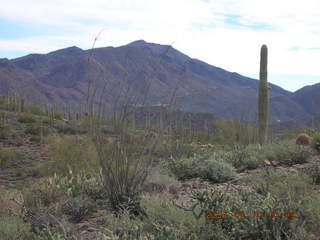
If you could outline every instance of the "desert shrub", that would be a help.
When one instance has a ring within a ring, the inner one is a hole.
[[[73,240],[77,239],[72,232],[71,228],[66,229],[69,231],[64,232],[64,231],[59,229],[56,227],[49,226],[44,228],[39,232],[37,234],[37,240]],[[65,225],[64,228],[66,227]]]
[[[320,184],[320,167],[318,162],[315,162],[309,167],[308,168],[305,172],[307,175],[311,176],[312,179],[314,184]]]
[[[106,198],[106,194],[102,180],[100,175],[84,172],[86,171],[81,171],[78,173],[74,173],[70,169],[69,172],[63,175],[59,175],[55,174],[51,177],[48,177],[42,184],[52,191],[49,192],[60,194],[61,192],[65,195],[73,198],[86,195],[93,200],[104,199]],[[56,199],[54,196],[50,199]],[[39,196],[38,199],[42,199]]]
[[[195,153],[199,153],[199,149],[197,145],[193,144],[187,140],[186,139],[182,139],[176,138],[171,136],[171,137],[165,140],[165,141],[158,145],[154,152],[154,156],[161,159],[167,159],[171,157],[176,158],[192,158],[192,157]]]
[[[205,165],[201,170],[201,177],[205,179],[207,179],[213,182],[219,183],[227,181],[231,179],[235,176],[236,173],[234,167],[228,163],[221,159],[214,157],[211,158],[205,161]]]
[[[172,173],[176,176],[178,180],[184,180],[197,177],[200,177],[201,163],[203,164],[196,155],[192,157],[188,158],[176,158],[170,157],[165,164]]]
[[[312,143],[312,148],[318,152],[316,153],[320,153],[320,134],[316,134],[318,135],[313,136]]]
[[[62,120],[63,116],[63,114],[62,113],[58,111],[54,111],[53,114],[53,118],[57,120]]]
[[[207,231],[207,239],[211,239],[216,237],[216,233],[208,231],[210,229],[217,229],[222,233],[223,239],[247,239],[251,240],[258,239],[305,239],[307,236],[303,224],[303,220],[301,212],[296,202],[291,201],[289,205],[270,195],[266,197],[260,195],[253,192],[249,192],[235,188],[232,195],[222,190],[208,191],[197,191],[192,193],[193,203],[191,206],[187,207],[180,206],[182,209],[193,212],[196,218],[206,217],[206,227],[205,232]]]
[[[91,199],[96,200],[106,199],[107,198],[107,194],[102,181],[101,178],[101,177],[96,176],[92,176],[92,177],[87,179],[84,184],[84,190],[85,192]]]
[[[56,130],[57,128],[58,133],[69,134],[73,135],[76,134],[83,134],[87,133],[87,131],[79,126],[63,124],[57,124],[59,125],[55,125]]]
[[[22,123],[34,123],[36,122],[36,118],[32,115],[29,113],[23,113],[22,115],[18,117],[18,121]]]
[[[218,130],[219,134],[218,140],[223,143],[225,143],[234,144],[236,141],[236,130],[232,120],[231,120],[219,119],[221,120],[217,120],[214,124],[215,126]]]
[[[148,192],[162,192],[167,190],[172,194],[177,194],[178,190],[179,190],[180,184],[178,180],[169,174],[168,170],[162,167],[157,166],[157,167],[152,168],[149,175],[146,180],[146,182],[143,186],[143,191]]]
[[[152,164],[153,158],[152,156],[153,148],[157,145],[149,143],[155,141],[147,136],[136,137],[128,133],[125,125],[122,129],[118,129],[120,132],[118,138],[114,141],[108,144],[106,138],[99,129],[99,134],[94,136],[94,141],[97,151],[102,173],[104,184],[110,204],[114,211],[117,212],[127,209],[132,215],[144,215],[144,212],[140,205],[140,195],[142,188]]]
[[[113,213],[107,212],[106,213],[103,217],[103,221],[107,223],[107,226],[101,227],[101,233],[100,233],[103,237],[100,239],[135,239],[139,240],[144,238],[142,238],[143,226],[144,224],[140,219],[130,216],[127,212],[123,211],[122,213],[117,215]],[[144,237],[149,234],[143,233]],[[149,239],[153,239],[151,238],[146,238]]]
[[[49,153],[49,158],[50,160],[49,165],[42,169],[43,174],[48,175],[52,175],[55,171],[61,175],[67,175],[70,168],[74,173],[78,173],[85,168],[88,172],[97,171],[99,164],[97,160],[97,153],[93,144],[90,139],[85,139],[81,141],[77,141],[73,138],[69,136],[51,136],[48,140],[51,150]]]
[[[1,150],[0,151],[0,168],[5,168],[17,165],[21,163],[24,159],[24,157],[23,153],[17,150],[9,150],[3,149]]]
[[[46,117],[44,119],[43,117],[42,123],[48,125],[52,124],[51,123],[50,119]]]
[[[163,192],[168,189],[167,188],[166,185],[160,183],[148,182],[143,185],[142,190],[143,192],[154,193],[159,193]]]
[[[0,139],[6,139],[11,136],[12,131],[9,125],[1,124],[0,122]]]
[[[40,108],[42,107],[36,106],[31,106],[27,108],[26,111],[27,112],[31,114],[38,115],[44,115],[44,113],[42,109]]]
[[[48,206],[55,201],[58,201],[62,196],[77,197],[85,194],[85,186],[88,181],[92,180],[93,177],[82,172],[75,174],[70,170],[66,176],[63,176],[55,174],[51,177],[49,177],[41,182],[43,183],[33,187],[25,192],[26,199],[30,199],[30,205],[35,205],[32,203],[39,203],[40,200],[41,205]],[[36,202],[33,202],[35,198]]]
[[[290,141],[283,141],[281,142],[276,144],[272,144],[268,145],[267,149],[266,154],[267,159],[273,161],[277,161],[284,164],[291,165],[304,163],[308,161],[312,153],[309,149],[305,148],[302,148],[296,145],[294,142]]]
[[[64,214],[69,216],[71,221],[78,222],[82,220],[91,213],[94,208],[94,204],[90,199],[81,197],[77,197],[75,198],[71,198],[66,201],[61,205],[61,209]]]
[[[264,152],[260,150],[258,145],[252,145],[254,144],[239,149],[235,149],[229,152],[228,157],[227,155],[225,159],[233,165],[238,171],[242,171],[248,169],[255,169],[259,167],[263,162],[266,158]]]
[[[307,230],[317,236],[319,236],[320,234],[320,208],[319,203],[320,199],[320,195],[319,193],[315,193],[313,192],[308,196],[304,198],[302,203],[301,204],[300,209],[302,209],[303,213],[303,218],[305,219],[305,223]]]
[[[319,221],[320,217],[320,210],[318,202],[320,198],[320,194],[313,191],[314,178],[305,174],[291,173],[293,172],[286,173],[279,170],[266,170],[261,173],[254,174],[250,176],[247,180],[256,191],[266,197],[270,195],[276,198],[281,201],[283,205],[291,206],[296,203],[296,208],[299,213],[299,217],[301,221],[305,221],[305,225],[307,230],[312,232],[318,236],[320,227]]]
[[[102,230],[106,236],[111,237],[123,239],[157,239],[188,240],[207,239],[203,233],[211,230],[206,227],[204,218],[198,219],[194,218],[191,211],[184,211],[183,209],[177,208],[170,200],[150,198],[147,197],[142,200],[141,205],[146,211],[148,217],[148,221],[141,221],[139,218],[131,217],[129,213],[125,211],[119,216],[109,213],[104,216],[107,225],[108,231],[105,229]]]
[[[144,228],[149,230],[149,232],[153,235],[154,239],[194,239],[203,239],[201,234],[205,227],[205,218],[198,219],[194,218],[192,213],[176,207],[173,203],[167,200],[161,199],[151,199],[145,199],[142,203],[146,210],[149,220],[149,221],[144,224]]]
[[[21,211],[21,205],[18,203],[22,202],[22,195],[20,191],[16,189],[9,189],[4,186],[1,186],[0,189],[0,216],[11,215],[19,214]],[[15,201],[12,200],[14,199]]]
[[[16,135],[12,138],[14,139],[14,144],[17,146],[22,146],[24,143],[24,138],[22,136]]]
[[[42,138],[39,136],[31,136],[29,140],[34,143],[39,143],[37,144],[41,143]]]
[[[257,128],[255,125],[247,123],[241,122],[240,120],[236,119],[232,120],[228,119],[220,119],[214,122],[214,124],[218,131],[217,141],[223,144],[231,146],[240,144],[241,145],[247,145],[256,142],[257,138]]]
[[[262,172],[253,174],[246,179],[258,193],[267,196],[269,193],[280,198],[287,199],[288,195],[298,201],[298,200],[304,196],[306,196],[312,192],[312,178],[305,174],[300,173],[300,174],[293,172],[284,172],[280,170],[267,169]]]
[[[24,205],[27,209],[32,210],[38,209],[44,207],[49,207],[50,205],[55,203],[59,201],[65,194],[64,189],[57,187],[57,185],[53,185],[52,182],[48,181],[44,181],[43,183],[34,185],[27,189],[23,190]]]
[[[299,134],[303,132],[304,133],[309,134],[307,135],[312,136],[316,134],[315,129],[309,128],[296,127],[292,127],[290,128],[286,128],[281,131],[281,135],[282,139],[293,139]]]
[[[154,167],[150,170],[150,173],[147,178],[146,181],[147,182],[152,182],[162,184],[168,186],[174,184],[176,185],[179,184],[179,181],[174,177],[170,175],[168,169],[167,169],[163,166],[159,165]]]
[[[34,126],[29,126],[31,127],[26,128],[25,132],[26,134],[35,135],[40,135],[40,129],[38,127]]]
[[[20,218],[16,216],[0,216],[0,235],[2,240],[30,240],[35,239],[35,237],[31,230],[31,225],[27,223],[26,223]]]
[[[49,129],[46,127],[38,124],[34,124],[34,125],[29,126],[25,129],[25,133],[28,134],[38,136],[42,135],[43,136],[47,136],[49,133]]]

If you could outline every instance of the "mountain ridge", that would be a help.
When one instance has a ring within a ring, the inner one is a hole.
[[[210,65],[200,60],[192,58],[168,45],[149,43],[143,40],[138,40],[123,46],[117,47],[105,47],[86,50],[73,46],[61,49],[45,54],[32,54],[9,60],[0,60],[0,93],[8,92],[13,90],[23,92],[27,97],[37,101],[60,104],[83,104],[86,98],[88,82],[92,81],[97,96],[93,101],[97,103],[103,98],[107,110],[111,110],[116,99],[123,93],[123,89],[130,88],[138,104],[144,101],[146,93],[149,98],[148,104],[155,104],[159,103],[168,104],[174,95],[175,102],[174,106],[182,110],[196,112],[208,112],[221,117],[234,118],[244,118],[251,121],[257,120],[257,98],[259,84],[256,79],[246,77],[234,72],[230,72],[218,67]],[[285,121],[304,119],[317,115],[317,109],[309,106],[314,99],[309,90],[307,97],[305,91],[290,92],[274,84],[270,84],[271,122],[280,120]],[[24,84],[28,85],[27,89]]]

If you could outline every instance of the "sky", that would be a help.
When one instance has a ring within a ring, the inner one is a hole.
[[[77,46],[83,49],[90,49],[97,35],[96,47],[119,46],[142,39],[148,42],[163,44],[170,44],[175,48],[191,57],[232,72],[237,72],[245,76],[258,78],[259,72],[260,49],[263,44],[268,45],[268,81],[290,91],[294,91],[304,86],[320,83],[320,0],[270,0],[266,1],[256,0],[9,0],[1,1],[0,16],[0,58],[7,58],[11,59],[33,53],[44,53],[71,46]]]

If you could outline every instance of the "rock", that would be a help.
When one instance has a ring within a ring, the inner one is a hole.
[[[265,160],[264,163],[269,166],[272,165],[270,161],[269,160]]]

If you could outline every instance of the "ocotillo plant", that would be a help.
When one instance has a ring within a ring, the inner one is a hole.
[[[266,45],[261,46],[260,59],[260,72],[259,76],[260,80],[259,95],[258,109],[259,125],[259,141],[260,145],[264,145],[265,144],[267,140],[268,110],[268,92],[267,71],[267,64],[268,50]]]

